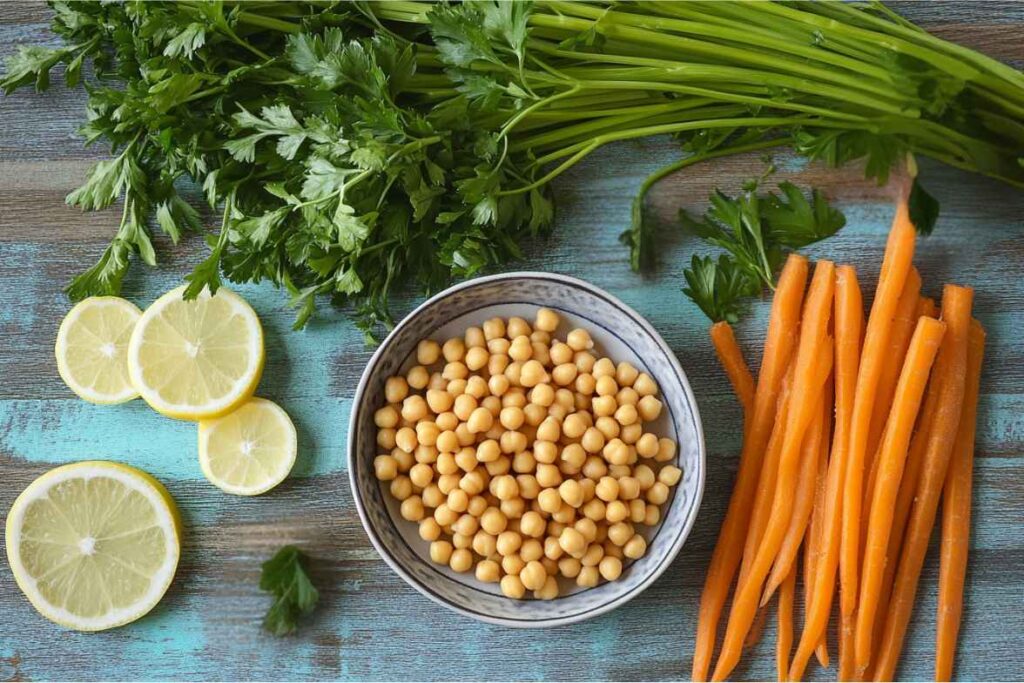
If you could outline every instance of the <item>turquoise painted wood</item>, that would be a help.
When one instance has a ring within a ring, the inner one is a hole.
[[[17,589],[5,560],[0,560],[0,680],[69,679],[680,679],[688,676],[699,590],[735,472],[740,415],[706,340],[706,322],[680,292],[680,268],[694,247],[672,227],[677,207],[698,208],[712,186],[731,190],[761,167],[755,156],[695,168],[658,186],[648,208],[660,223],[660,264],[652,274],[634,275],[616,238],[628,221],[630,198],[645,174],[676,156],[664,138],[605,149],[558,181],[558,234],[531,246],[522,267],[581,276],[616,294],[645,315],[676,350],[698,397],[708,440],[708,480],[704,505],[691,538],[670,570],[640,598],[614,612],[583,624],[529,633],[479,624],[436,606],[408,587],[377,557],[360,527],[346,481],[344,441],[351,395],[369,352],[342,313],[328,310],[302,333],[289,331],[292,315],[280,294],[267,286],[242,288],[263,319],[268,337],[268,366],[259,393],[284,404],[297,422],[302,447],[294,475],[277,490],[253,500],[227,496],[204,481],[197,464],[194,425],[161,418],[139,402],[106,409],[74,399],[57,375],[51,352],[57,326],[69,306],[59,290],[68,276],[95,260],[117,219],[113,213],[81,215],[61,201],[102,150],[84,150],[72,134],[82,114],[83,95],[58,88],[44,95],[21,93],[0,100],[0,515],[33,478],[53,465],[86,458],[114,458],[142,467],[165,482],[183,510],[186,526],[183,560],[172,589],[154,613],[130,626],[97,635],[64,631],[39,617]],[[1024,679],[1024,634],[1024,345],[1024,193],[934,164],[923,165],[927,185],[944,205],[936,235],[920,242],[917,261],[932,296],[950,279],[977,287],[977,314],[990,331],[980,416],[972,553],[962,634],[969,651],[957,664],[960,679]],[[849,217],[848,229],[811,253],[859,265],[866,289],[873,284],[891,214],[888,190],[866,184],[855,169],[832,172],[782,156],[780,177],[825,188]],[[296,636],[274,640],[258,628],[269,599],[257,589],[259,564],[284,543],[296,543],[312,554],[314,579],[322,593],[322,606]],[[901,4],[898,9],[943,35],[1024,66],[1022,4]],[[931,678],[937,564],[932,550],[899,675],[913,680]],[[142,307],[175,284],[203,251],[197,239],[182,247],[160,243],[161,269],[131,271],[124,294]],[[0,56],[12,52],[18,43],[46,39],[47,10],[38,3],[0,4]],[[739,679],[774,677],[772,625],[735,674]],[[752,358],[762,339],[767,305],[762,302],[737,332]],[[411,293],[396,301],[396,314],[404,314],[422,298]],[[811,669],[810,676],[831,680],[835,670]]]

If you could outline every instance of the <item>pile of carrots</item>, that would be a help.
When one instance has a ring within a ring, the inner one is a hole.
[[[715,323],[711,340],[744,410],[744,439],[737,479],[702,592],[692,672],[693,680],[725,680],[738,664],[745,647],[758,639],[771,598],[777,593],[777,679],[800,681],[812,655],[826,668],[830,661],[826,635],[834,604],[838,602],[838,679],[892,681],[911,614],[928,543],[942,500],[940,577],[935,662],[935,680],[950,680],[960,622],[968,548],[974,436],[985,332],[972,313],[973,290],[965,286],[945,285],[940,308],[921,293],[922,279],[912,264],[916,235],[905,201],[900,201],[888,240],[872,305],[866,320],[856,269],[818,260],[807,286],[810,265],[802,255],[789,255],[774,295],[760,369],[755,383],[728,323]],[[797,639],[794,634],[794,611],[798,558],[801,548],[804,625]],[[715,667],[711,669],[719,626],[731,589],[732,601]]]

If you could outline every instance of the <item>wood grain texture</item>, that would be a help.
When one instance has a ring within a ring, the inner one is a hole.
[[[696,167],[663,181],[652,193],[648,208],[657,221],[660,262],[652,274],[632,274],[616,235],[628,224],[630,200],[645,174],[676,157],[665,138],[606,148],[558,180],[558,229],[554,238],[530,245],[527,259],[513,267],[554,271],[580,276],[616,294],[647,317],[677,353],[698,397],[708,443],[707,486],[701,515],[678,560],[652,587],[628,605],[590,622],[534,633],[483,625],[446,611],[407,587],[376,555],[361,528],[346,480],[344,442],[353,388],[370,353],[342,312],[327,311],[303,332],[294,333],[283,295],[269,287],[241,288],[264,320],[270,354],[260,393],[282,403],[296,419],[301,447],[295,475],[273,492],[252,500],[226,496],[203,480],[196,461],[194,426],[161,418],[138,402],[108,409],[75,400],[58,378],[51,354],[57,325],[69,306],[60,291],[67,278],[97,259],[118,218],[111,212],[84,215],[62,202],[103,149],[84,149],[73,135],[83,113],[84,94],[57,86],[45,95],[22,92],[0,99],[0,510],[5,515],[15,497],[32,479],[55,464],[91,457],[119,459],[141,466],[165,482],[183,510],[187,529],[181,567],[170,592],[153,614],[131,626],[100,634],[67,633],[39,617],[17,589],[5,560],[0,561],[0,680],[77,679],[326,679],[365,680],[452,679],[675,680],[688,675],[697,599],[736,468],[740,411],[706,341],[706,321],[682,295],[680,269],[694,247],[674,226],[678,207],[700,208],[711,187],[732,190],[762,166],[756,155]],[[977,287],[976,313],[990,331],[979,421],[972,546],[962,637],[971,652],[956,663],[962,680],[1022,680],[1024,569],[1024,357],[1024,193],[934,164],[924,164],[923,177],[944,208],[935,236],[921,241],[916,260],[932,296],[950,279]],[[855,168],[835,172],[780,156],[781,178],[823,187],[846,213],[850,223],[840,236],[810,251],[859,266],[866,292],[873,286],[891,215],[889,191],[864,182]],[[895,8],[938,33],[1022,66],[1024,3],[912,3]],[[296,637],[275,640],[258,629],[268,598],[257,590],[259,564],[283,543],[297,543],[310,553],[323,605]],[[934,552],[928,560],[900,674],[905,679],[931,678],[937,562]],[[131,269],[124,295],[143,306],[177,282],[204,253],[198,239],[177,247],[158,240],[160,270]],[[0,2],[0,57],[24,43],[48,40],[46,8],[37,3]],[[762,679],[774,676],[772,627],[735,673],[737,678]],[[757,359],[768,307],[760,303],[736,331],[750,358]],[[407,313],[421,298],[412,292],[395,300],[396,315]],[[832,679],[835,670],[811,669],[813,678]]]

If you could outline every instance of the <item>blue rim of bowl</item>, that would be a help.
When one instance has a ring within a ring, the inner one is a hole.
[[[545,628],[582,622],[608,612],[630,601],[645,590],[665,572],[679,554],[695,523],[703,499],[706,471],[706,452],[703,428],[695,397],[686,374],[674,353],[654,327],[640,314],[617,297],[586,281],[566,275],[537,271],[518,271],[479,277],[456,284],[430,297],[405,316],[378,346],[363,370],[353,398],[346,441],[349,484],[362,526],[377,553],[394,572],[421,594],[438,604],[462,615],[491,624],[519,628]],[[379,363],[391,341],[425,309],[459,291],[498,281],[523,278],[544,279],[584,289],[604,299],[624,313],[650,336],[665,356],[677,375],[688,402],[695,426],[699,468],[691,515],[681,527],[665,557],[644,580],[627,592],[584,612],[569,616],[525,621],[507,619],[469,610],[443,599],[412,576],[393,558],[378,537],[368,518],[356,480],[356,421],[372,370]]]

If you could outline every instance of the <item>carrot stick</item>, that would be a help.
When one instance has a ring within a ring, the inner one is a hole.
[[[779,406],[777,411],[775,425],[764,456],[751,512],[749,526],[745,541],[742,561],[739,576],[739,585],[744,582],[758,550],[768,520],[775,491],[780,454],[791,401],[793,377],[797,366],[791,362],[784,379],[778,402]]]
[[[738,474],[729,505],[709,567],[701,598],[691,678],[696,681],[706,680],[714,648],[718,622],[741,558],[752,501],[766,444],[770,436],[775,416],[778,393],[795,344],[808,270],[807,259],[791,253],[780,276],[773,300],[764,352],[755,393],[753,416],[745,433]]]
[[[882,439],[882,433],[889,417],[889,408],[892,404],[900,374],[910,342],[920,316],[915,314],[920,299],[921,277],[916,268],[911,267],[896,307],[893,321],[888,350],[883,359],[878,382],[877,397],[872,410],[866,454],[870,457],[875,455]],[[867,490],[871,492],[873,481],[869,476]],[[870,501],[870,492],[866,500]]]
[[[825,505],[823,513],[821,558],[799,645],[790,667],[790,679],[799,680],[812,653],[826,632],[834,596],[836,571],[839,563],[843,483],[849,441],[848,437],[858,370],[863,322],[863,303],[855,269],[847,264],[837,267],[835,299],[835,423],[826,486]]]
[[[744,640],[756,613],[763,583],[781,545],[791,516],[793,499],[789,494],[795,485],[798,472],[800,447],[816,405],[816,399],[832,366],[832,345],[826,336],[831,315],[835,278],[834,264],[825,260],[817,262],[800,326],[800,338],[795,360],[796,366],[792,391],[795,398],[791,403],[779,464],[776,491],[785,495],[774,495],[771,515],[760,547],[745,581],[741,584],[732,604],[727,631],[713,676],[713,680],[721,680],[729,674],[738,662]],[[821,377],[822,356],[826,351],[828,369]]]
[[[919,321],[909,346],[894,396],[883,443],[878,454],[878,478],[873,492],[867,526],[868,530],[860,583],[860,598],[857,610],[855,660],[858,670],[865,671],[870,661],[874,624],[897,494],[911,436],[931,369],[945,330],[945,324],[932,318],[922,317]]]
[[[947,326],[946,336],[940,349],[936,373],[940,392],[932,429],[924,456],[914,504],[907,528],[879,650],[878,663],[875,673],[876,680],[892,680],[913,606],[917,585],[935,518],[959,423],[965,391],[968,339],[973,291],[969,288],[946,284],[943,292],[942,317]]]
[[[749,422],[753,408],[755,389],[753,377],[735,337],[733,329],[728,322],[720,321],[713,324],[710,329],[710,336],[720,362],[731,384],[744,412],[745,421]]]
[[[793,499],[793,512],[783,542],[768,579],[760,604],[762,608],[767,604],[774,592],[789,575],[804,537],[811,514],[814,500],[818,468],[825,425],[823,405],[831,405],[831,391],[826,380],[826,386],[822,393],[803,442],[796,488],[792,493]]]
[[[841,612],[846,618],[843,629],[846,639],[850,637],[851,619],[857,603],[857,592],[864,469],[870,421],[883,362],[890,338],[891,323],[910,269],[915,245],[915,231],[910,219],[906,198],[899,201],[886,247],[875,297],[867,325],[859,367],[851,421],[844,486],[840,563],[841,595]]]
[[[793,614],[796,573],[796,568],[792,568],[784,580],[779,595],[777,622],[776,656],[777,676],[779,681],[788,681],[788,665],[793,639]]]
[[[934,299],[927,297],[922,297],[919,302],[915,313],[916,317],[926,316],[935,318],[938,314],[938,310]]]
[[[834,405],[830,399],[822,402],[824,429],[818,464],[811,520],[807,532],[807,541],[804,558],[804,595],[805,614],[811,604],[815,584],[822,560],[822,530],[829,460],[829,446],[831,435],[831,421]],[[823,634],[815,650],[818,660],[822,667],[829,667],[827,643]]]
[[[767,610],[761,609],[758,613],[744,643],[743,648],[748,649],[756,645],[760,640],[763,634],[767,620]]]
[[[963,604],[963,592],[968,556],[970,528],[973,464],[976,421],[985,338],[985,332],[978,320],[973,320],[969,332],[965,397],[942,500],[942,525],[936,646],[935,681],[951,681]]]
[[[840,618],[839,643],[839,662],[837,680],[842,681],[860,681],[861,679],[856,669],[855,660],[855,614],[845,615],[841,613]]]

